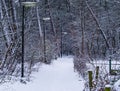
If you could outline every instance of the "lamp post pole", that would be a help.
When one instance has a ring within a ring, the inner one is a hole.
[[[43,40],[44,46],[43,44],[44,47],[44,51],[43,49],[44,53],[44,62],[47,62],[46,57],[46,30],[45,21],[49,21],[51,19],[49,17],[45,17],[44,19],[43,17],[43,28],[44,26],[43,34],[44,38],[43,36]]]
[[[61,29],[61,46],[60,44],[61,48],[61,58],[62,56],[62,50],[63,52],[62,43],[63,45],[62,40],[63,42],[62,37],[62,27]]]
[[[46,62],[46,40],[45,42],[46,38],[46,29],[44,24],[45,24],[43,19],[43,26],[44,28],[43,33],[43,37],[44,49],[44,62]]]
[[[22,6],[22,57],[21,70],[21,77],[24,77],[24,14],[25,6]]]
[[[25,7],[31,7],[36,6],[37,2],[21,2],[22,6],[22,55],[21,68],[21,78],[25,77],[24,76],[24,33],[25,27],[24,24],[25,26],[24,20],[25,16],[24,12],[25,14]]]

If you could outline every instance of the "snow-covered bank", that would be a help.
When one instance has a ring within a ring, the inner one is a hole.
[[[107,85],[111,87],[112,89],[112,91],[113,91],[114,88],[114,91],[120,91],[120,74],[119,76],[120,64],[119,66],[120,62],[115,60],[111,60],[111,70],[119,70],[117,71],[112,71],[115,72],[111,75],[109,72],[110,68],[109,60],[93,60],[95,61],[91,61],[91,63],[86,63],[88,70],[90,70],[90,68],[93,72],[97,72],[96,71],[96,67],[99,66],[99,79],[101,79],[96,82],[98,83],[104,82],[100,85],[99,83],[98,85],[96,89],[100,87],[98,86],[103,87]],[[94,80],[96,76],[96,74],[95,73],[93,74]],[[98,91],[97,89],[96,91]]]
[[[118,80],[114,85],[114,87],[116,91],[120,91],[120,80]]]
[[[84,82],[82,78],[79,78],[78,74],[76,73],[74,73],[73,64],[73,58],[71,57],[62,57],[64,58],[59,58],[56,60],[50,65],[42,65],[40,68],[38,73],[35,73],[31,76],[35,78],[30,82],[26,84],[21,84],[20,82],[16,82],[11,84],[12,83],[6,83],[0,86],[0,91],[83,91],[84,87]]]

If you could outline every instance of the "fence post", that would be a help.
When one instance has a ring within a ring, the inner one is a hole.
[[[92,71],[88,71],[89,77],[89,85],[90,91],[91,91],[92,87],[93,87],[92,84],[92,79],[93,81],[92,75]]]
[[[111,57],[109,60],[109,73],[111,76]]]
[[[106,85],[105,87],[105,91],[111,91],[111,86],[110,85]]]
[[[96,80],[98,80],[99,72],[99,66],[97,66],[96,69]]]

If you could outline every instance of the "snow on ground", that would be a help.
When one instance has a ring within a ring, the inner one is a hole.
[[[118,80],[114,85],[114,87],[116,91],[120,91],[120,80]]]
[[[31,76],[35,78],[30,82],[29,82],[26,84],[21,84],[20,82],[10,83],[6,83],[0,86],[0,91],[83,91],[84,87],[84,82],[82,78],[79,78],[78,74],[74,72],[73,65],[73,58],[71,57],[62,57],[64,58],[59,58],[56,60],[50,65],[42,65],[39,70],[40,71],[35,73]]]

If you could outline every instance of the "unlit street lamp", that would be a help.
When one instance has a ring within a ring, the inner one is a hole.
[[[67,32],[63,32],[61,28],[61,56],[62,58],[63,50],[63,35],[67,35],[68,33]]]
[[[43,35],[44,39],[43,37],[44,49],[44,62],[47,62],[46,57],[46,40],[45,42],[46,38],[46,27],[44,26],[43,34],[44,36]],[[45,21],[49,21],[50,19],[50,17],[44,17],[43,20],[43,24],[44,22]]]
[[[22,55],[21,68],[21,77],[24,77],[24,17],[25,13],[24,15],[25,7],[32,7],[36,6],[37,2],[21,2],[22,8]]]

